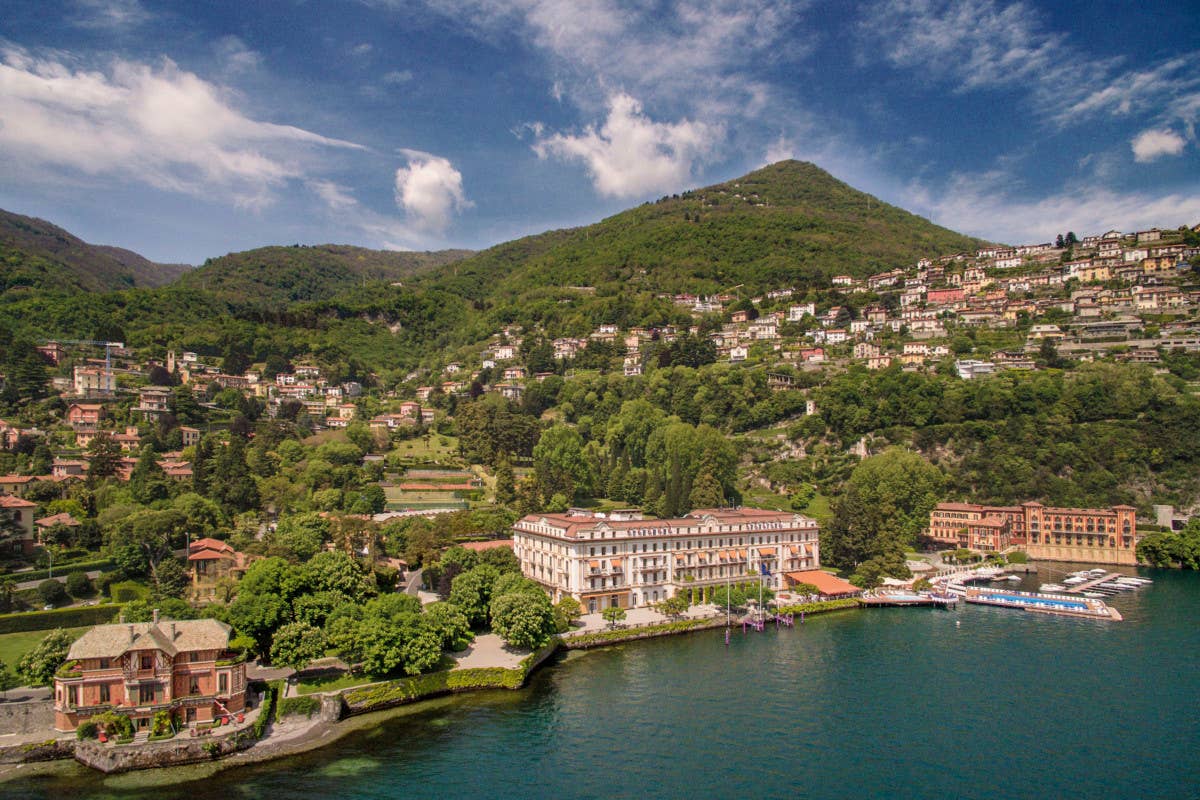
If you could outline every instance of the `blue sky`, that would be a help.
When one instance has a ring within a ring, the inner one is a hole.
[[[957,230],[1002,242],[1043,241],[1068,230],[1083,232],[1200,223],[1200,18],[1193,3],[964,0],[813,1],[795,0],[233,0],[163,3],[150,0],[6,1],[0,20],[0,208],[50,219],[91,242],[126,246],[156,260],[189,262],[266,244],[338,242],[399,249],[478,248],[549,229],[592,222],[647,199],[727,179],[788,156],[813,161],[848,183]]]

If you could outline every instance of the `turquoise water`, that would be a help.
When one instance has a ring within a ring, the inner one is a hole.
[[[900,798],[1183,798],[1200,796],[1200,624],[1200,574],[1142,571],[1156,584],[1112,601],[1127,618],[1121,623],[1057,617],[979,605],[956,610],[874,609],[812,618],[790,630],[734,633],[728,649],[720,630],[570,656],[538,672],[525,691],[466,695],[430,703],[348,737],[325,750],[264,765],[235,769],[186,784],[147,786],[160,775],[99,776],[70,765],[44,777],[0,784],[3,797],[371,798],[570,798],[679,797]],[[1043,574],[1020,588],[1036,588]],[[195,773],[170,772],[173,781]]]

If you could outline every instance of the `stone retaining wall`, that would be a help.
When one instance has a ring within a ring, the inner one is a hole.
[[[12,702],[0,703],[0,734],[9,734],[24,735],[38,733],[50,733],[54,728],[54,710],[50,700],[40,700],[38,701]]]
[[[81,763],[106,774],[161,767],[176,766],[213,760],[250,747],[257,742],[250,730],[243,730],[226,736],[182,737],[161,742],[120,745],[103,744],[93,740],[79,741],[74,748],[74,758]]]
[[[12,764],[72,758],[76,744],[75,740],[63,740],[47,739],[46,741],[0,747],[0,764]]]

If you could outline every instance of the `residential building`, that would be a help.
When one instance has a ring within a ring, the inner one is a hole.
[[[210,538],[202,538],[189,544],[188,564],[191,569],[193,591],[199,599],[210,598],[217,581],[224,577],[241,578],[250,560],[246,555],[237,551],[228,543]]]
[[[111,369],[103,366],[82,366],[76,365],[73,371],[73,391],[76,396],[83,397],[112,396],[115,392],[115,382],[113,373]]]
[[[34,520],[37,508],[37,504],[14,495],[0,494],[0,554],[29,556],[33,551],[35,542],[34,531]]]
[[[701,509],[675,519],[644,519],[639,512],[532,514],[517,521],[513,527],[513,548],[524,575],[545,587],[555,601],[571,595],[590,613],[611,606],[630,608],[656,603],[686,589],[701,589],[749,579],[747,575],[762,576],[770,588],[783,588],[782,574],[820,567],[817,522],[800,514],[753,509]]]
[[[109,710],[129,717],[136,730],[147,730],[156,712],[167,710],[178,714],[187,726],[244,710],[245,706],[246,681],[244,660],[228,650],[231,626],[213,619],[161,621],[156,610],[152,622],[95,626],[74,642],[54,682],[55,729],[63,732],[74,730],[80,722]]]
[[[1031,558],[1042,560],[1088,562],[1110,564],[1136,564],[1136,508],[1120,504],[1106,509],[1086,509],[1050,507],[1031,501],[1018,506],[987,506],[965,503],[940,503],[932,510],[926,536],[937,545],[968,548],[991,553],[1014,545],[1026,551]]]

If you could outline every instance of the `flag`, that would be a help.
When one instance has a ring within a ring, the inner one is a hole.
[[[771,574],[768,565],[764,562],[760,562],[760,571],[761,575],[765,576],[769,576]]]

